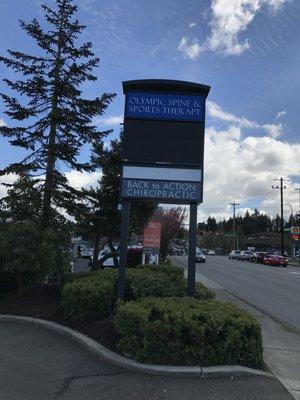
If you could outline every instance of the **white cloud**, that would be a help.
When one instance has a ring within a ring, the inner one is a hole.
[[[18,177],[14,174],[7,174],[9,175],[0,176],[0,199],[6,196],[7,192],[7,187],[1,184],[3,183],[8,184],[10,184],[14,183],[17,178]]]
[[[215,103],[211,101],[207,101],[207,115],[212,118],[221,120],[238,126],[242,128],[256,129],[262,129],[270,135],[270,136],[275,138],[280,136],[284,133],[283,131],[283,127],[281,123],[277,124],[266,124],[260,125],[255,121],[251,121],[245,117],[239,117],[231,113],[224,111],[220,106]]]
[[[96,172],[81,172],[74,170],[72,170],[65,173],[65,177],[66,176],[70,185],[76,189],[87,188],[91,186],[97,186],[98,182],[102,175],[102,173],[98,171]],[[14,174],[7,174],[9,175],[0,176],[0,199],[5,196],[6,196],[7,192],[7,188],[1,184],[6,183],[11,184],[15,182],[18,176]],[[41,180],[45,176],[40,176]]]
[[[214,215],[219,219],[226,218],[233,214],[227,203],[235,201],[241,204],[241,208],[245,208],[243,204],[255,199],[261,202],[260,207],[267,213],[273,216],[280,211],[279,204],[279,194],[271,188],[273,179],[282,176],[300,178],[300,144],[293,144],[268,136],[259,137],[249,136],[244,139],[238,132],[242,129],[235,126],[230,126],[224,130],[218,130],[212,127],[206,129],[205,149],[204,188],[204,201],[199,210],[199,219],[205,219],[210,215]],[[292,189],[297,185],[290,182],[284,196],[284,201],[293,205],[295,211],[298,207],[297,202],[298,201],[297,192]],[[287,216],[290,211],[286,209]]]
[[[204,50],[204,48],[196,41],[195,40],[191,43],[187,37],[182,37],[182,38],[178,46],[178,50],[182,51],[185,57],[192,59],[196,59]]]
[[[87,188],[91,186],[96,186],[98,181],[101,177],[101,172],[80,172],[75,170],[71,170],[71,171],[65,173],[70,185],[76,189]]]
[[[278,119],[284,116],[284,114],[285,116],[287,112],[283,110],[283,111],[278,112],[275,118],[276,119]]]
[[[266,5],[274,12],[278,10],[283,4],[290,0],[212,0],[211,5],[211,19],[210,23],[211,31],[205,42],[201,44],[195,39],[190,39],[186,37],[182,38],[177,50],[181,50],[185,57],[192,59],[196,59],[203,51],[210,51],[222,54],[226,56],[231,55],[238,55],[249,49],[250,45],[248,38],[241,41],[240,36],[242,32],[246,31],[249,26],[262,6]]]
[[[283,133],[283,127],[281,123],[279,124],[266,124],[262,125],[262,128],[266,130],[267,134],[268,132],[272,137],[276,138],[282,135]]]
[[[6,122],[2,119],[0,117],[0,126],[6,126]]]
[[[94,124],[98,126],[102,126],[100,125],[107,126],[116,126],[121,124],[119,123],[123,123],[123,119],[124,119],[122,115],[118,116],[114,116],[95,118],[93,121]]]
[[[206,106],[207,104],[207,109],[206,109],[208,116],[212,116],[210,117],[215,118],[228,122],[233,123],[235,123],[243,127],[250,128],[255,128],[259,126],[256,122],[251,121],[244,117],[238,117],[233,114],[227,112],[223,110],[220,106],[215,103],[211,101],[207,101]]]

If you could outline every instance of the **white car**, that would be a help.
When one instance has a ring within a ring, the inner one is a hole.
[[[81,258],[88,259],[93,257],[94,250],[91,248],[85,248],[81,250]]]
[[[210,249],[207,253],[207,255],[216,255],[215,251],[211,250]]]

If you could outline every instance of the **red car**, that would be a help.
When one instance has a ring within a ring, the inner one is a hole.
[[[278,255],[265,255],[263,258],[263,259],[262,263],[266,265],[276,266],[280,266],[287,267],[288,261],[289,260],[285,257]]]

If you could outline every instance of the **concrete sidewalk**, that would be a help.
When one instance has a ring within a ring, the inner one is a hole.
[[[61,335],[30,324],[6,322],[0,322],[0,400],[50,400],[54,399],[69,400],[100,400],[129,400],[133,399],[142,400],[245,400],[292,400],[291,396],[276,379],[263,376],[256,376],[240,378],[214,379],[205,379],[153,376],[131,373],[104,362],[80,347],[74,342]]]
[[[262,329],[264,352],[264,360],[272,372],[286,388],[295,399],[300,400],[300,333],[294,329],[275,320],[260,310],[245,302],[240,298],[229,292],[217,283],[196,272],[196,281],[202,282],[205,286],[213,290],[216,294],[219,300],[231,302],[248,311],[260,321]],[[185,268],[185,273],[187,273],[187,268],[185,263],[178,257],[171,257],[174,264]]]

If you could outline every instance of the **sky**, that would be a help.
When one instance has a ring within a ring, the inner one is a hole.
[[[300,147],[299,138],[300,114],[299,110],[300,90],[300,0],[78,0],[78,20],[87,26],[82,39],[92,41],[96,55],[100,57],[100,66],[95,72],[98,82],[83,85],[84,96],[90,97],[106,92],[115,92],[117,96],[104,116],[93,121],[102,129],[113,129],[112,138],[119,135],[124,109],[124,96],[122,92],[122,81],[136,79],[168,79],[185,80],[210,85],[211,89],[206,106],[206,118],[204,180],[204,201],[198,208],[198,221],[214,216],[218,219],[228,218],[232,212],[229,202],[239,202],[237,212],[242,214],[247,210],[257,208],[272,216],[280,212],[280,192],[270,187],[279,183],[273,180],[282,177],[288,179],[284,193],[284,203],[292,206],[294,213],[300,208],[298,193],[295,189],[300,187]],[[35,17],[43,21],[39,0],[1,0],[0,5],[0,54],[4,55],[8,48],[37,54],[38,49],[19,27],[19,18],[28,21]],[[6,139],[0,137],[0,168],[23,158],[24,152],[10,145]],[[73,185],[78,187],[96,184],[101,172],[81,173],[65,169],[66,174]],[[0,124],[13,124],[4,113],[4,105],[0,101]],[[12,77],[11,72],[0,64],[0,77]],[[89,161],[89,149],[84,147],[79,159]],[[284,212],[287,219],[291,210],[289,205],[284,205]],[[15,176],[5,176],[1,181],[12,182]],[[7,90],[1,78],[0,92]],[[0,188],[0,197],[4,195],[4,188]],[[47,4],[53,5],[53,0],[48,0]]]

